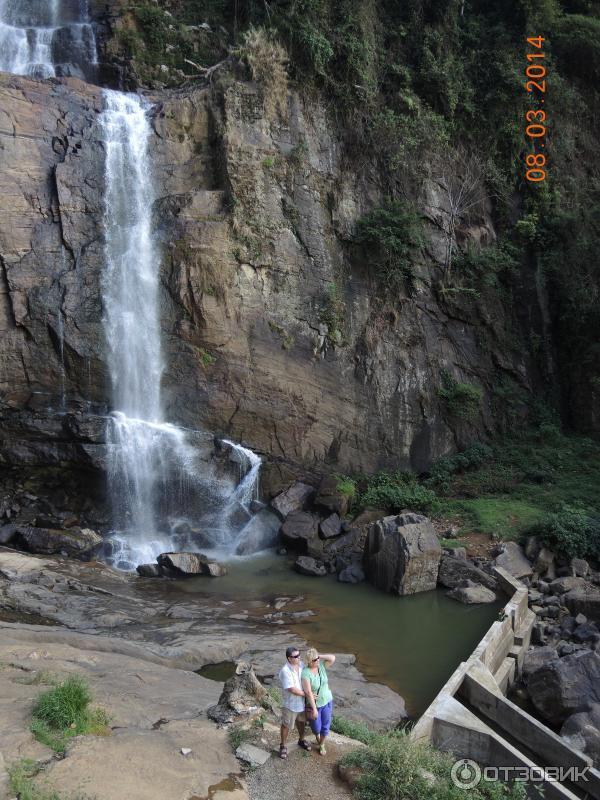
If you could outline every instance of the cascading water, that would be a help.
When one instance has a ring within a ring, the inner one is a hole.
[[[193,530],[188,523],[183,540],[181,513],[203,517],[211,531],[203,534],[203,543],[227,549],[235,538],[230,521],[235,510],[248,505],[256,490],[260,460],[253,452],[231,442],[226,442],[242,471],[237,489],[229,481],[215,478],[201,461],[199,448],[189,443],[192,435],[202,438],[201,432],[187,432],[165,421],[161,404],[161,378],[163,371],[160,338],[159,290],[159,256],[152,230],[153,186],[148,151],[150,129],[145,102],[136,96],[105,90],[105,109],[99,118],[106,152],[105,245],[106,264],[103,279],[104,322],[115,411],[108,425],[109,488],[118,532],[112,536],[112,562],[126,569],[154,558],[161,552],[172,549],[174,543],[168,517],[177,516],[178,546],[193,547]]]
[[[40,78],[63,76],[91,77],[97,61],[94,31],[89,19],[85,0],[0,0],[0,71]]]

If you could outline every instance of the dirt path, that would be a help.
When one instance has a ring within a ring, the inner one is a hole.
[[[352,796],[350,789],[338,776],[337,763],[344,754],[360,745],[354,741],[332,733],[327,741],[327,755],[321,756],[315,751],[307,752],[298,747],[296,737],[290,737],[288,744],[289,755],[286,760],[280,759],[277,754],[279,742],[279,730],[275,725],[266,724],[261,737],[256,741],[256,745],[273,752],[271,759],[262,766],[249,772],[246,776],[250,800],[298,800],[298,798],[315,798],[331,800],[349,800]],[[312,735],[306,739],[312,743],[313,739]]]

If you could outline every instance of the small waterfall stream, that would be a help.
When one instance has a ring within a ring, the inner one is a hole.
[[[0,0],[0,71],[37,78],[61,76],[91,77],[97,62],[95,34],[89,20],[86,0]]]

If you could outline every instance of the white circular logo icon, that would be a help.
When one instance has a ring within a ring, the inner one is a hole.
[[[461,759],[453,764],[451,771],[451,777],[454,784],[458,787],[464,789],[469,789],[478,785],[481,779],[481,769],[477,763],[470,759]]]

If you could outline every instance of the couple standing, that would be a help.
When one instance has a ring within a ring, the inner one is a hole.
[[[308,648],[306,655],[306,666],[300,659],[299,648],[289,647],[286,650],[286,663],[278,673],[283,692],[283,702],[281,728],[281,741],[279,751],[280,758],[286,759],[288,754],[286,743],[290,730],[296,725],[299,735],[298,746],[308,751],[313,748],[304,738],[305,724],[307,720],[317,740],[319,754],[326,755],[325,741],[330,729],[333,704],[333,697],[328,685],[328,678],[325,664],[330,667],[335,661],[335,654],[319,654],[315,648]]]

